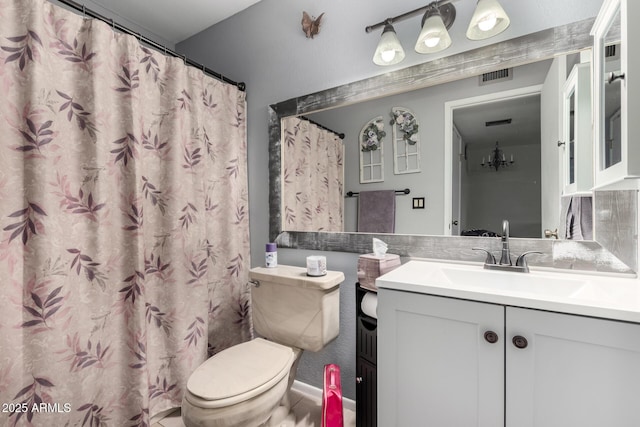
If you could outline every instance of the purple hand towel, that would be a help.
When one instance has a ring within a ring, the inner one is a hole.
[[[380,190],[378,191],[363,191],[359,192],[358,201],[358,232],[383,233],[395,233],[395,204],[396,196],[394,190]]]

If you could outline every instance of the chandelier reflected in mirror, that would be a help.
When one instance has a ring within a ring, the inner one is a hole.
[[[494,149],[493,149],[488,157],[486,162],[483,156],[481,166],[486,167],[490,169],[492,168],[498,171],[500,167],[507,167],[514,163],[514,158],[512,153],[509,158],[511,159],[507,160],[506,156],[499,146],[497,141]]]

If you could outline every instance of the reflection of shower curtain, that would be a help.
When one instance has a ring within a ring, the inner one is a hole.
[[[343,166],[343,141],[334,133],[323,129],[307,120],[293,117],[284,119],[282,127],[283,135],[282,163],[283,177],[283,229],[299,231],[343,231],[343,181],[344,177]]]
[[[114,33],[108,24],[85,19],[41,0],[0,0],[0,283],[3,298],[0,313],[0,401],[19,412],[0,412],[0,425],[27,425],[27,419],[37,426],[88,425],[133,426],[148,425],[150,416],[179,404],[190,372],[211,353],[250,338],[247,280],[249,261],[245,112],[244,93],[233,86],[215,80],[173,58],[145,49],[132,37]]]

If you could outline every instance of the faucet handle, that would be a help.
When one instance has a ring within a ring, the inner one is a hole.
[[[525,256],[531,254],[543,254],[542,252],[536,251],[528,251],[523,253],[519,256],[518,257],[516,261],[516,266],[522,267],[526,270],[528,271],[528,266]]]
[[[484,251],[486,254],[485,264],[496,264],[496,260],[493,254],[489,251],[485,249],[481,248],[472,248],[472,250]]]

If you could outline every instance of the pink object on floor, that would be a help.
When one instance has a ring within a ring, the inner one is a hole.
[[[324,368],[324,379],[321,427],[343,427],[343,416],[342,393],[340,374],[340,369],[339,365],[333,364],[327,364]]]

